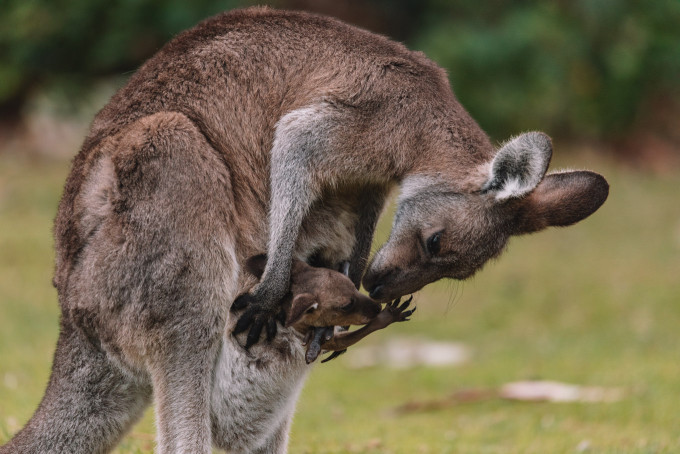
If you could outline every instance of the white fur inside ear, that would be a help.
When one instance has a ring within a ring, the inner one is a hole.
[[[494,193],[497,200],[521,197],[532,191],[544,177],[548,167],[552,153],[551,139],[545,134],[537,132],[529,132],[516,137],[508,141],[501,147],[492,161],[489,178],[483,187],[482,191]]]
[[[501,189],[496,193],[496,200],[503,200],[515,197],[519,197],[527,192],[520,181],[516,178],[512,178],[507,180]]]
[[[313,303],[306,311],[307,313],[311,313],[312,312],[318,308],[318,303]]]

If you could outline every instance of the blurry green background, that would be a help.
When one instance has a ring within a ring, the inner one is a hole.
[[[572,1],[318,0],[281,0],[272,6],[322,12],[394,38],[424,52],[448,70],[455,94],[497,142],[525,130],[541,129],[556,140],[554,167],[589,168],[603,173],[611,183],[611,197],[595,215],[575,226],[514,239],[505,255],[467,283],[435,283],[417,295],[418,310],[413,320],[369,337],[364,343],[375,346],[401,336],[465,343],[473,353],[469,362],[459,366],[394,370],[385,365],[352,371],[346,358],[316,367],[302,395],[289,451],[313,453],[377,452],[394,453],[663,453],[680,452],[680,38],[680,1],[576,0]],[[32,414],[40,399],[47,380],[58,324],[56,294],[50,283],[53,266],[51,225],[71,157],[75,154],[94,114],[141,63],[181,30],[214,13],[252,3],[243,1],[181,0],[5,0],[0,3],[0,444],[8,440]],[[624,389],[624,399],[614,403],[517,403],[491,397],[462,402],[446,398],[460,390],[492,390],[514,380],[544,379]],[[153,418],[151,411],[119,448],[119,452],[152,452]],[[407,402],[435,402],[404,414],[394,409]],[[379,244],[389,231],[389,209],[376,237]]]

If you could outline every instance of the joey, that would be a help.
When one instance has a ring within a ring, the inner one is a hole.
[[[299,260],[294,260],[291,272],[291,288],[283,303],[283,309],[285,313],[285,327],[294,329],[306,338],[303,342],[307,345],[306,361],[311,364],[318,356],[322,349],[337,352],[341,352],[374,331],[384,328],[395,322],[405,321],[416,309],[407,310],[412,299],[400,304],[400,300],[389,303],[382,310],[380,304],[359,292],[347,276],[333,270],[311,266]],[[249,272],[259,278],[265,268],[266,255],[259,255],[247,260],[246,267]],[[335,332],[334,328],[347,325],[366,325],[355,331],[341,331]]]

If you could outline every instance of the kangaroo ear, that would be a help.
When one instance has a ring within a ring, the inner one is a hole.
[[[304,293],[296,295],[293,299],[292,302],[285,325],[287,327],[292,325],[300,320],[303,316],[303,315],[311,313],[318,309],[318,303],[315,296],[309,293]]]
[[[508,141],[500,148],[491,164],[491,173],[488,180],[482,187],[482,191],[494,193],[497,200],[522,197],[532,191],[543,178],[547,170],[552,154],[552,148],[551,139],[545,134],[538,132],[529,132],[516,137]]]
[[[518,218],[517,234],[529,233],[541,230],[550,226],[567,226],[575,223],[585,218],[596,211],[607,199],[609,188],[607,181],[599,174],[587,171],[571,171],[573,172],[556,173],[547,175],[531,194],[523,200]]]
[[[250,257],[245,264],[245,270],[259,279],[263,275],[264,271],[267,261],[267,256],[265,253]]]

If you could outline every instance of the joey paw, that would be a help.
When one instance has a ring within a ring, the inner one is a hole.
[[[411,297],[402,303],[401,302],[401,297],[389,303],[387,303],[381,314],[384,313],[390,318],[390,323],[395,322],[401,322],[410,320],[409,317],[416,311],[417,307],[415,306],[411,309],[407,310],[409,307],[413,299],[413,295]]]

